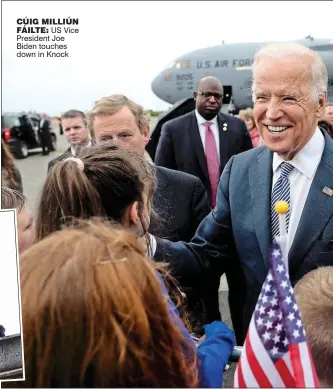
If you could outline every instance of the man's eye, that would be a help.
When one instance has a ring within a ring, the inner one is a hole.
[[[295,101],[297,100],[293,97],[291,96],[287,96],[282,99],[285,101]]]

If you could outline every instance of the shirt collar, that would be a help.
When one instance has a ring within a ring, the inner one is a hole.
[[[317,127],[313,135],[307,144],[297,153],[293,159],[288,162],[304,175],[310,179],[312,178],[320,162],[323,152],[325,144],[325,139],[319,128]],[[273,175],[282,163],[286,161],[275,152],[273,155]]]
[[[76,154],[75,149],[72,145],[71,148],[71,152],[74,157]],[[92,142],[90,140],[89,142],[84,148],[83,146],[84,150],[86,148],[88,148],[92,146]]]
[[[201,116],[198,112],[199,111],[195,110],[195,113],[197,120],[199,126],[203,124],[203,123],[210,122],[216,125],[217,125],[217,116],[216,116],[211,120],[208,121]]]

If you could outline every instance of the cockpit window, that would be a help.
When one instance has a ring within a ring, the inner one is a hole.
[[[166,69],[169,69],[174,67],[178,69],[186,69],[190,67],[190,61],[188,60],[182,60],[180,61],[174,61],[169,64]]]
[[[170,63],[169,64],[166,68],[168,69],[174,67],[176,63],[177,62],[173,61]]]
[[[190,67],[190,61],[188,60],[184,60],[182,61],[181,62],[181,68],[186,69]]]

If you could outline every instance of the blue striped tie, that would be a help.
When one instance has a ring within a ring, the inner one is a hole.
[[[275,241],[275,236],[279,235],[279,216],[276,212],[274,208],[277,201],[286,201],[289,207],[288,211],[286,215],[286,231],[288,232],[290,213],[290,186],[288,176],[294,168],[293,166],[288,163],[283,162],[280,166],[280,171],[281,169],[280,175],[277,181],[274,186],[272,195],[271,206],[271,225],[272,241]]]

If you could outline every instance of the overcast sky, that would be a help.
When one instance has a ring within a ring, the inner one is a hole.
[[[175,58],[193,50],[222,43],[267,41],[268,40],[281,41],[301,39],[310,34],[316,38],[333,38],[332,20],[333,10],[333,3],[316,1],[302,2],[295,1],[281,2],[211,2],[207,1],[187,2],[178,1],[168,2],[159,1],[151,2],[111,2],[85,1],[76,2],[64,1],[60,2],[4,1],[2,5],[2,21],[3,25],[2,70],[2,104],[5,111],[27,110],[31,109],[57,115],[65,110],[73,108],[84,110],[90,109],[94,101],[103,96],[115,93],[124,93],[148,109],[165,109],[169,106],[156,97],[151,90],[151,82],[158,73]],[[66,42],[61,42],[68,45],[69,58],[16,58],[16,20],[21,17],[36,18],[48,17],[57,18],[79,18],[79,34],[66,37]]]
[[[14,211],[12,210],[7,210],[3,211],[0,211],[0,243],[1,251],[0,290],[1,301],[0,304],[0,324],[4,326],[6,331],[6,336],[20,333],[20,309],[19,300],[18,277],[16,243]]]

